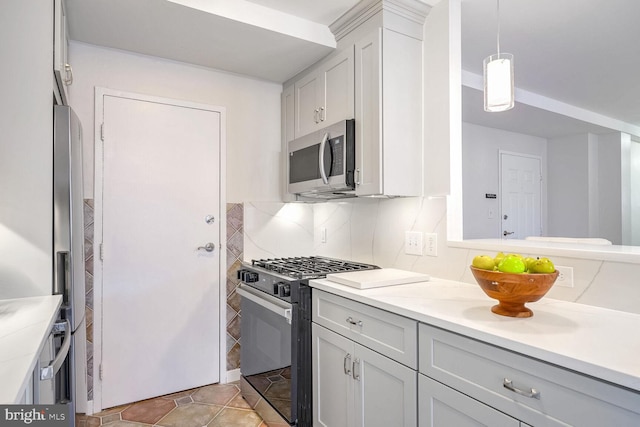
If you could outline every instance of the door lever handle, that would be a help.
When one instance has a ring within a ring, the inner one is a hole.
[[[215,246],[213,243],[209,242],[210,243],[206,243],[205,246],[201,246],[196,249],[199,250],[204,250],[208,252],[210,252],[214,251],[215,247]]]
[[[505,230],[503,233],[503,236],[507,237],[506,236],[514,234],[516,232],[510,232]]]

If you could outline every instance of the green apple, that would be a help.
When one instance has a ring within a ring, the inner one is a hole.
[[[524,260],[527,272],[531,270],[531,266],[536,260],[536,258],[530,257],[525,257]]]
[[[526,266],[522,258],[515,255],[507,255],[502,259],[498,265],[498,271],[508,273],[524,273],[526,269]]]
[[[496,265],[497,266],[503,258],[504,260],[505,254],[502,252],[498,252],[494,258],[494,261]]]
[[[485,255],[479,255],[473,258],[472,265],[473,267],[486,270],[494,270],[495,264],[495,263],[494,259],[489,256]]]
[[[544,257],[539,259],[538,259],[531,265],[530,270],[531,273],[545,274],[549,274],[555,272],[555,267],[553,263],[549,258]]]

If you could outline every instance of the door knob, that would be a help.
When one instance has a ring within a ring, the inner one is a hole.
[[[201,246],[196,249],[199,250],[204,250],[208,252],[210,252],[214,251],[215,247],[215,246],[213,243],[209,242],[210,243],[206,243],[205,246]]]
[[[212,215],[207,215],[205,218],[205,222],[208,224],[213,224],[215,221],[215,217]]]

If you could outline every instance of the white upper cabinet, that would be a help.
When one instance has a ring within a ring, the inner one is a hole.
[[[68,31],[65,8],[63,0],[55,0],[54,5],[54,60],[53,67],[55,82],[54,93],[58,104],[64,105],[68,105],[68,95],[67,88],[73,81],[72,69],[68,61]]]
[[[340,51],[323,61],[294,83],[295,93],[295,137],[300,137],[344,119],[351,119],[354,115],[354,60],[353,47]]]
[[[424,108],[423,43],[424,25],[430,6],[418,0],[362,0],[329,27],[337,39],[337,52],[285,83],[285,92],[294,85],[294,138],[300,137],[344,119],[355,119],[356,160],[355,171],[355,196],[421,196],[423,192],[423,134]],[[289,110],[290,104],[283,104],[283,120],[289,130]],[[283,152],[287,151],[288,130],[283,136]]]
[[[355,42],[356,64],[355,68],[356,124],[356,195],[361,196],[379,195],[398,196],[419,196],[422,192],[422,41],[386,28],[378,28]]]

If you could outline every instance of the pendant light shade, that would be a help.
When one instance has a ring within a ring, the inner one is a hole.
[[[496,0],[497,30],[496,45],[497,43],[497,53],[484,59],[483,63],[484,81],[484,110],[488,112],[497,112],[509,110],[514,107],[514,58],[512,54],[500,52],[500,13],[499,0]]]
[[[514,62],[513,55],[508,53],[497,53],[484,59],[483,65],[484,73],[484,110],[488,112],[497,112],[509,110],[514,107],[514,79],[513,70]]]

